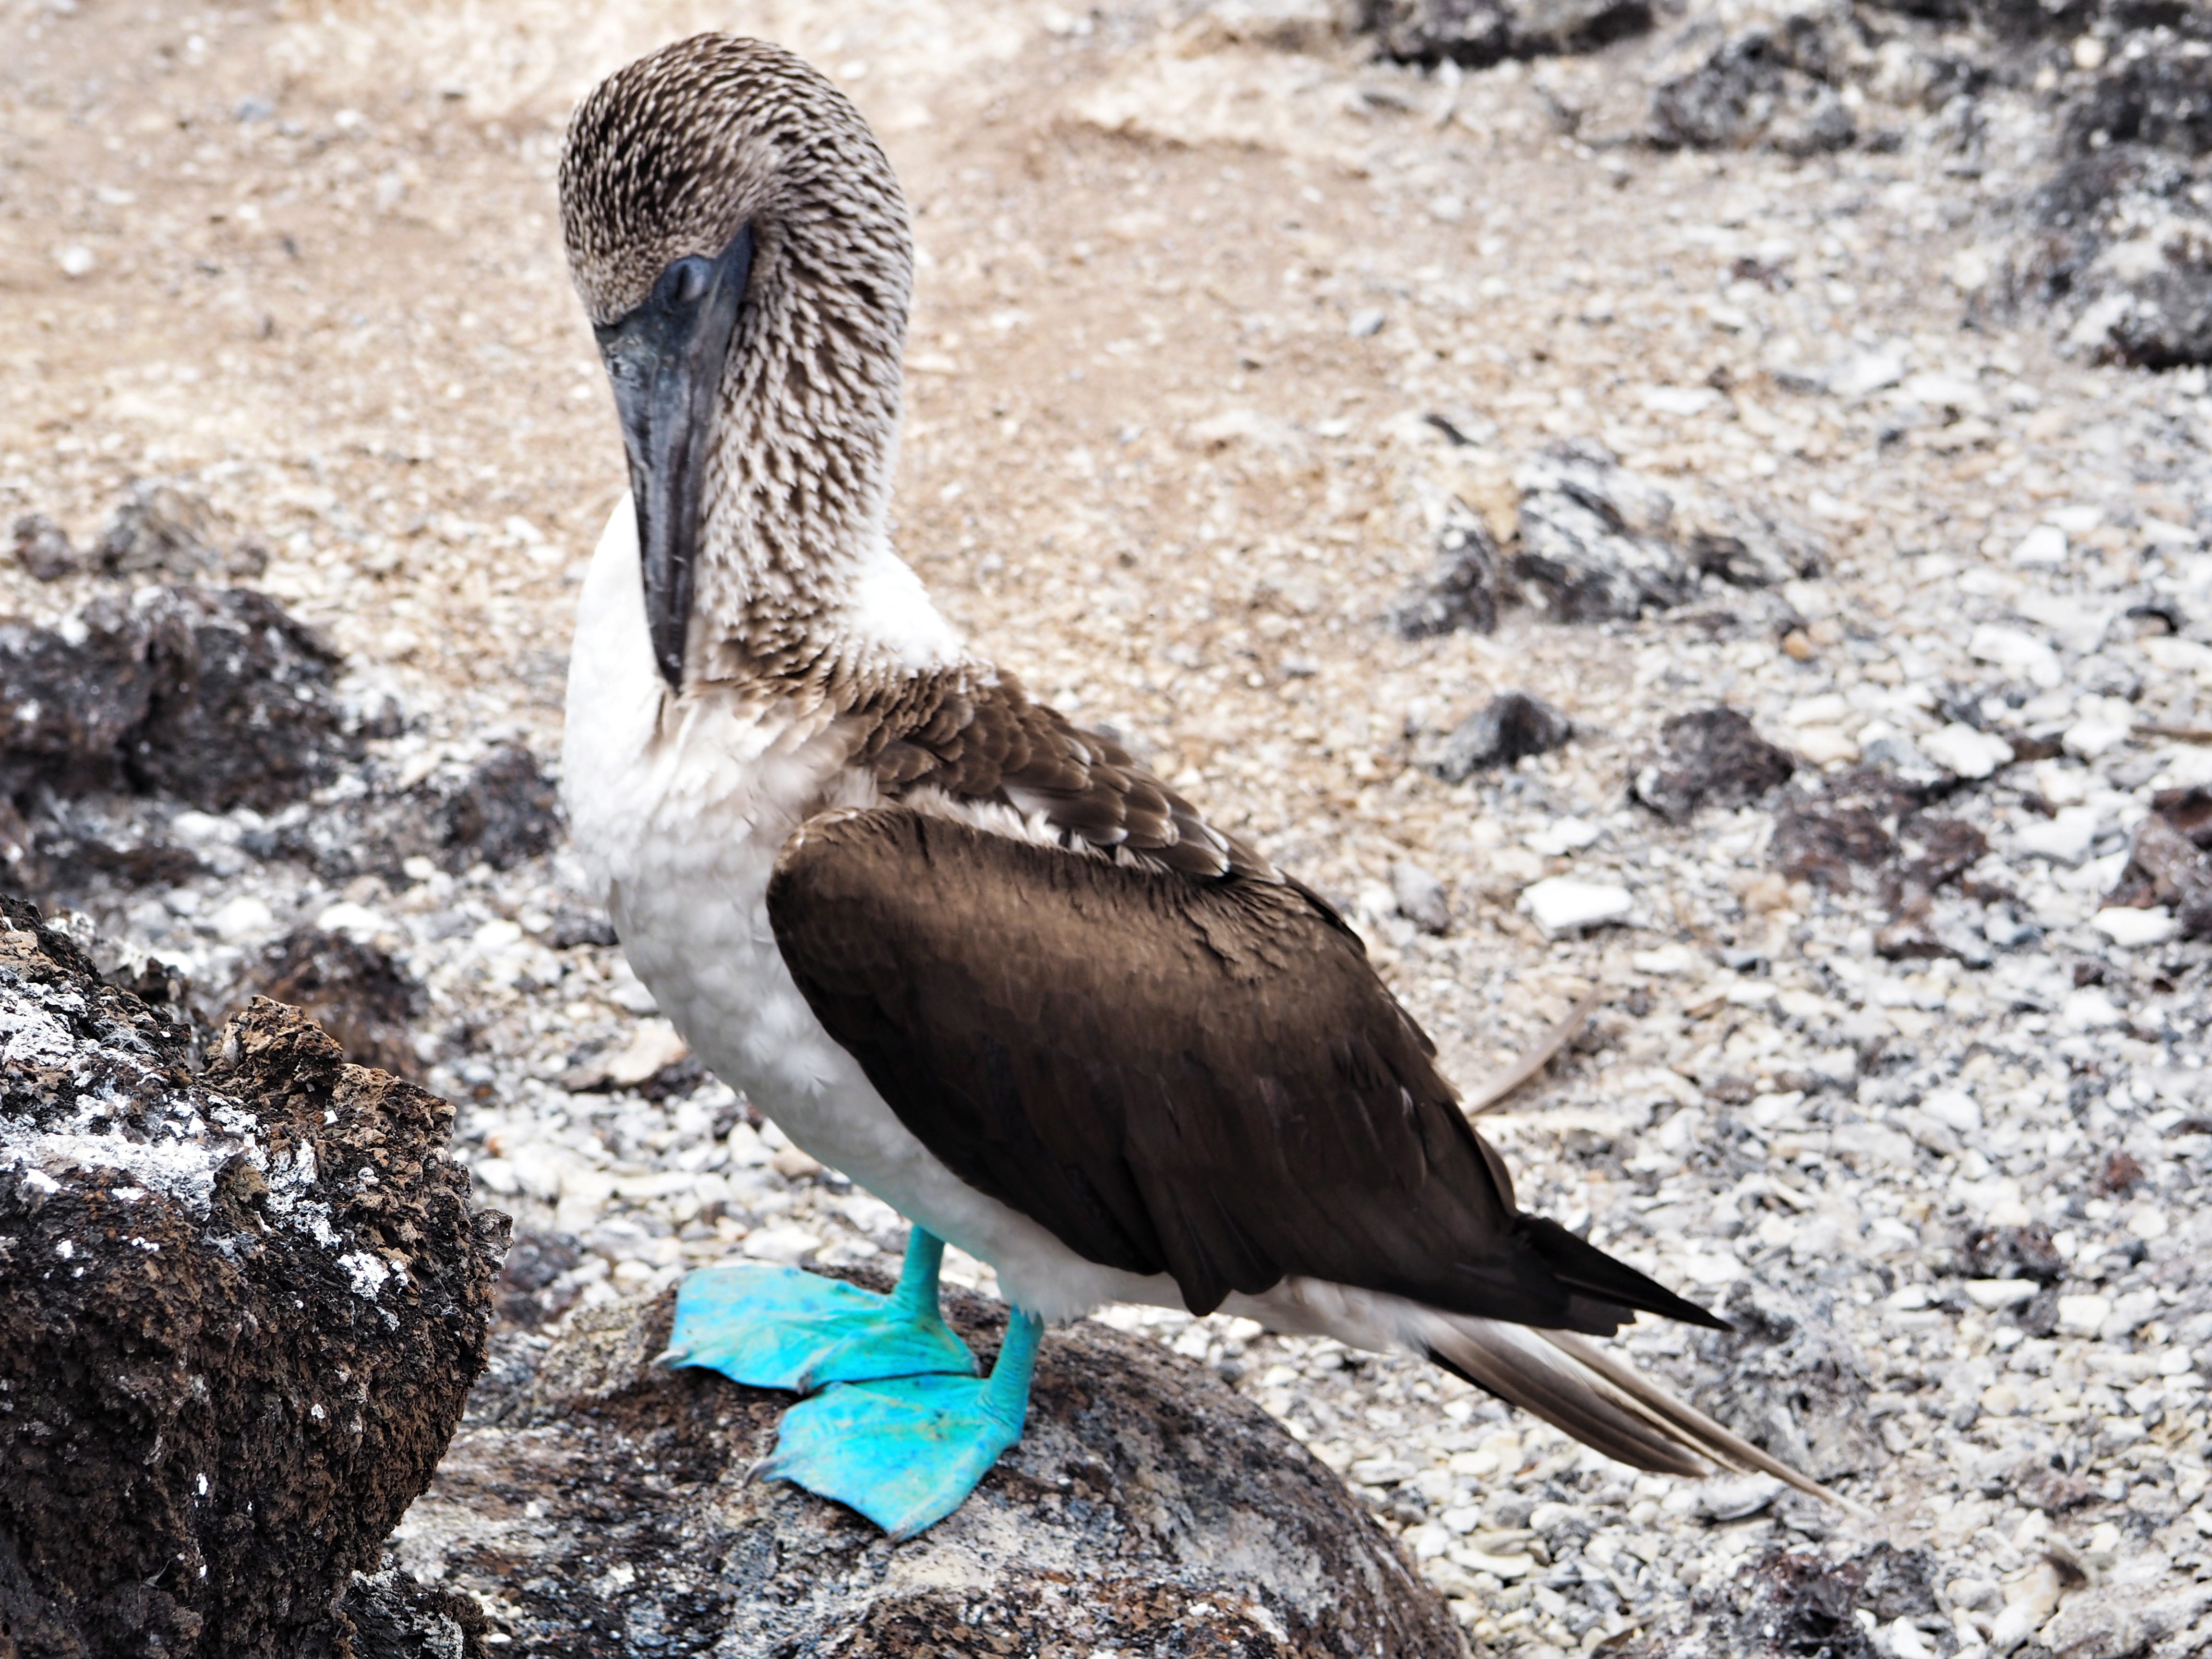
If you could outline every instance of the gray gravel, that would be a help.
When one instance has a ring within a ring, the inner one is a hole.
[[[1595,987],[1602,1006],[1572,1052],[1493,1119],[1524,1201],[1739,1319],[1734,1345],[1656,1325],[1626,1339],[1638,1362],[1819,1468],[1875,1518],[1844,1517],[1751,1482],[1638,1480],[1425,1366],[1144,1310],[1101,1316],[1211,1362],[1353,1482],[1495,1652],[1575,1653],[1615,1637],[1731,1651],[1719,1608],[1785,1551],[1833,1565],[1901,1551],[1929,1589],[1862,1604],[1881,1654],[2184,1655],[2209,1647],[2205,1382],[2212,1370],[2209,949],[2174,907],[2108,905],[2158,793],[2211,783],[2212,697],[2211,410],[2203,368],[2143,373],[2014,278],[2068,99],[2089,96],[2130,59],[2046,35],[1972,95],[1936,75],[1946,55],[1995,62],[1990,38],[1823,6],[1819,29],[1877,23],[1891,42],[1782,64],[1784,131],[1662,153],[1649,144],[1655,65],[1687,75],[1760,18],[1708,6],[1601,54],[1465,68],[1376,64],[1310,7],[989,14],[992,29],[856,46],[881,20],[852,3],[803,40],[896,135],[925,248],[901,505],[902,542],[957,621],[1079,719],[1110,721],[1209,810],[1341,902],[1470,1094]],[[441,265],[437,282],[495,319],[471,331],[418,302],[420,272],[366,244],[343,352],[268,280],[270,379],[148,377],[111,402],[21,312],[0,332],[94,412],[50,431],[33,400],[0,416],[0,484],[31,562],[0,574],[17,615],[52,622],[107,580],[60,557],[97,543],[134,473],[173,473],[268,543],[264,588],[338,640],[367,767],[325,799],[466,775],[507,744],[556,752],[560,654],[580,556],[618,488],[620,464],[542,216],[552,132],[605,40],[508,82],[524,29],[490,8],[457,45],[478,90],[389,108],[329,43],[459,86],[430,47],[360,22],[235,46],[257,73],[314,61],[277,121],[192,130],[136,189],[234,214],[251,180],[313,247],[387,179],[399,210],[533,250],[511,285]],[[100,834],[189,848],[202,872],[167,884],[84,884],[86,913],[216,996],[270,942],[316,925],[383,948],[424,988],[414,1038],[429,1083],[454,1099],[479,1193],[534,1235],[529,1316],[651,1291],[723,1255],[836,1263],[896,1252],[901,1224],[698,1078],[605,936],[565,852],[453,868],[428,850],[341,880],[327,862],[261,855],[281,817],[139,802],[69,807]],[[1530,605],[1524,525],[1559,527],[1566,441],[1667,495],[1613,535],[1666,579],[1605,618],[1566,623]],[[1674,719],[1724,705],[1797,764],[1790,779],[1658,813],[1635,799]],[[90,337],[121,260],[102,200],[65,210],[40,301]],[[1455,732],[1505,692],[1540,699],[1571,728],[1564,747],[1437,772]],[[223,259],[252,260],[173,225],[149,232],[148,283]],[[308,441],[276,418],[312,380],[333,426]],[[456,365],[417,387],[407,341]]]

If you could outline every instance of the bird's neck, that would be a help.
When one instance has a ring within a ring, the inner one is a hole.
[[[806,329],[762,329],[786,349],[733,353],[708,477],[687,659],[697,680],[781,688],[811,700],[860,702],[902,676],[933,672],[965,659],[960,641],[890,544],[886,516],[898,434],[900,397],[898,356],[824,364],[805,353]]]
[[[714,445],[707,472],[688,654],[696,675],[720,682],[786,678],[801,682],[850,671],[868,651],[872,617],[902,570],[890,546],[886,514],[900,420],[900,338],[877,337],[870,351],[855,351],[846,319],[783,295],[745,319],[721,387]],[[928,604],[908,571],[915,600]]]

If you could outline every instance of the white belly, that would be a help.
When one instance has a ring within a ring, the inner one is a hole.
[[[873,785],[843,763],[847,743],[823,716],[712,697],[688,701],[664,725],[662,684],[651,661],[632,514],[625,500],[603,538],[583,587],[569,678],[562,785],[575,843],[605,899],[633,969],[705,1064],[781,1127],[794,1143],[935,1233],[994,1267],[1009,1300],[1057,1320],[1111,1299],[1182,1306],[1172,1279],[1125,1273],[1085,1261],[1034,1221],[962,1182],[898,1121],[854,1061],[822,1028],[795,986],[776,946],[765,909],[765,888],[779,848],[805,817],[836,805],[870,804]]]

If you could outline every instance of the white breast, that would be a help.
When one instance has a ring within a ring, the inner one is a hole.
[[[872,780],[844,763],[849,743],[830,717],[720,691],[672,700],[653,665],[647,628],[633,509],[626,497],[610,520],[583,585],[568,681],[562,786],[575,843],[604,897],[633,969],[704,1062],[781,1126],[794,1142],[931,1230],[995,1267],[1009,1298],[1055,1319],[1110,1299],[1181,1305],[1172,1280],[1122,1273],[1083,1261],[1036,1223],[963,1183],[899,1123],[856,1064],[815,1019],[781,961],[765,910],[765,888],[779,848],[805,817],[836,806],[873,804]],[[955,647],[923,595],[885,572],[878,592],[906,651],[921,658]]]

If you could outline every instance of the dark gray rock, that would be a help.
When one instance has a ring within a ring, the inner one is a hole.
[[[505,1325],[520,1329],[535,1329],[565,1314],[580,1293],[579,1286],[561,1285],[562,1279],[582,1261],[582,1243],[571,1235],[526,1231],[517,1233],[507,1254],[496,1291],[499,1317]]]
[[[2106,904],[2134,908],[2171,907],[2185,938],[2212,937],[2212,790],[2200,787],[2159,792],[2153,796],[2151,812],[2137,829],[2128,863]]]
[[[253,590],[174,587],[145,610],[152,631],[149,659],[156,674],[147,716],[124,742],[125,765],[134,787],[210,812],[225,812],[240,805],[270,812],[331,781],[359,751],[358,741],[345,731],[331,687],[342,656],[321,635],[289,616],[274,600]]]
[[[417,1577],[479,1598],[512,1652],[708,1652],[726,1656],[1018,1654],[1081,1659],[1099,1651],[1188,1655],[1456,1656],[1464,1644],[1440,1598],[1337,1480],[1265,1414],[1198,1367],[1148,1342],[1086,1322],[1046,1336],[1024,1438],[951,1518],[898,1547],[851,1512],[782,1483],[746,1484],[746,1469],[768,1451],[787,1396],[744,1389],[708,1371],[665,1372],[648,1363],[666,1341],[673,1297],[580,1312],[558,1338],[508,1334],[431,1489],[411,1510],[401,1564]],[[951,1322],[988,1363],[1003,1328],[1000,1304],[957,1293],[947,1298]],[[881,1289],[880,1274],[845,1273]]]
[[[14,551],[18,561],[35,580],[50,582],[76,573],[83,565],[63,528],[45,514],[33,514],[19,516],[12,528]]]
[[[1834,82],[1835,63],[1829,33],[1834,24],[1825,16],[1797,15],[1727,36],[1703,27],[1677,49],[1688,49],[1693,40],[1705,55],[1693,66],[1665,80],[1654,90],[1651,104],[1651,140],[1662,148],[1741,149],[1760,143],[1789,155],[1803,155],[1847,148],[1856,137],[1854,120]]]
[[[156,678],[149,655],[150,634],[143,619],[111,598],[85,606],[72,629],[48,629],[16,622],[0,622],[0,789],[23,805],[33,789],[41,787],[67,795],[124,787],[124,744],[149,713]]]
[[[1787,781],[1796,768],[1794,757],[1760,737],[1743,714],[1723,706],[1672,717],[1662,726],[1659,752],[1639,762],[1631,772],[1631,797],[1673,823],[1686,822],[1702,805],[1741,806],[1753,803]]]
[[[430,1478],[482,1364],[505,1218],[469,1211],[466,1174],[444,1154],[452,1108],[395,1078],[345,1064],[334,1042],[293,1011],[264,1001],[225,1029],[204,1074],[187,1069],[190,1031],[97,975],[89,959],[25,902],[0,897],[0,1019],[10,1032],[9,1066],[0,1073],[0,1646],[27,1659],[122,1653],[276,1659],[346,1652],[338,1597]]]
[[[1946,24],[1978,26],[2002,43],[2016,44],[2048,38],[2068,39],[2085,32],[2102,13],[2127,14],[2160,10],[2182,11],[2181,5],[2167,6],[2157,0],[1872,0],[1876,9]]]
[[[1479,513],[1455,499],[1450,501],[1435,544],[1432,574],[1427,582],[1402,596],[1393,609],[1390,620],[1400,637],[1410,640],[1431,637],[1462,629],[1487,634],[1496,629],[1502,559],[1494,537]]]
[[[1701,574],[1713,575],[1733,586],[1749,588],[1773,586],[1791,580],[1817,575],[1822,566],[1822,548],[1818,537],[1790,520],[1726,504],[1708,513],[1708,521],[1692,531],[1685,545],[1689,563]]]
[[[1469,67],[1485,67],[1507,58],[1586,51],[1650,29],[1654,14],[1649,0],[1360,0],[1356,27],[1374,39],[1382,54],[1400,61],[1433,63],[1448,60]]]
[[[1694,576],[1672,538],[1674,499],[1656,483],[1620,465],[1611,453],[1593,440],[1579,439],[1549,445],[1517,472],[1519,547],[1509,567],[1530,602],[1563,622],[1633,617],[1646,610],[1678,605],[1694,591]]]
[[[1879,1625],[1909,1618],[1929,1632],[1949,1635],[1948,1623],[1938,1613],[1933,1577],[1937,1565],[1933,1552],[1923,1547],[1904,1551],[1884,1541],[1857,1549],[1840,1561],[1822,1554],[1771,1550],[1740,1570],[1733,1580],[1700,1595],[1662,1624],[1618,1650],[1624,1659],[1875,1659],[1891,1649],[1875,1645],[1860,1615]],[[1931,1635],[1924,1644],[1935,1652],[1942,1638]]]
[[[359,793],[338,799],[300,806],[248,839],[246,849],[260,858],[283,857],[310,865],[325,881],[338,886],[364,873],[399,881],[404,860],[419,855],[456,874],[482,862],[501,871],[550,850],[563,832],[557,785],[529,751],[518,746],[501,746],[472,765],[447,765],[404,790],[392,790],[370,775]]]
[[[1884,1455],[1865,1413],[1871,1387],[1859,1361],[1835,1328],[1826,1306],[1794,1297],[1777,1287],[1737,1281],[1723,1310],[1734,1329],[1699,1334],[1700,1382],[1695,1393],[1696,1405],[1753,1443],[1818,1480],[1873,1468]]]
[[[2010,315],[2029,306],[2049,310],[2059,319],[2066,346],[2094,360],[2161,369],[2212,361],[2212,218],[2197,200],[2212,178],[2212,167],[2139,145],[2118,145],[2068,161],[2035,195],[2028,214],[2033,227],[2017,241],[2000,277],[1980,303],[1993,314]]]
[[[257,576],[266,568],[267,552],[257,541],[239,538],[231,526],[202,497],[170,482],[139,479],[95,545],[92,556],[101,572],[123,578],[167,575],[191,579],[218,573],[238,576]]]
[[[2064,147],[2075,155],[2086,155],[2114,145],[2137,144],[2193,158],[2212,154],[2212,58],[2175,50],[2119,56],[2067,108]]]
[[[355,1575],[342,1608],[350,1627],[352,1659],[483,1659],[493,1650],[483,1641],[490,1624],[479,1605],[467,1595],[421,1584],[386,1557],[378,1573]]]
[[[1431,769],[1445,781],[1460,782],[1477,771],[1509,767],[1524,757],[1562,747],[1572,735],[1571,722],[1550,704],[1516,690],[1498,695],[1458,726],[1446,738]]]
[[[2066,347],[2095,360],[2159,369],[2212,362],[2212,58],[2203,54],[2212,21],[2201,8],[2160,9],[2106,5],[2097,23],[2111,52],[2106,64],[2061,110],[2057,170],[2027,199],[2026,225],[1998,276],[1977,304],[1999,319],[2031,306],[2050,311],[2060,322]]]
[[[224,812],[240,805],[272,811],[329,781],[360,748],[344,728],[331,690],[339,656],[325,641],[256,591],[178,586],[151,591],[127,607],[112,598],[96,599],[64,629],[0,623],[0,789],[24,807],[36,788],[67,796],[126,788],[166,796],[204,811]]]

